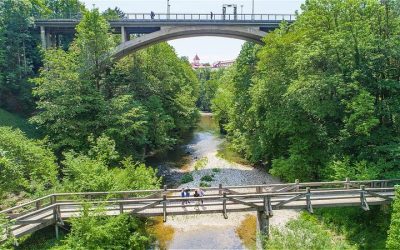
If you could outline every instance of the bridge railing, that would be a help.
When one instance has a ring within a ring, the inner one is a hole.
[[[348,179],[345,181],[318,182],[310,182],[300,183],[297,179],[294,183],[276,184],[250,185],[244,186],[224,186],[220,184],[218,187],[202,188],[205,192],[207,196],[220,196],[225,193],[231,196],[246,197],[246,195],[252,196],[256,195],[273,194],[279,195],[294,194],[297,192],[303,192],[309,188],[315,192],[327,192],[357,191],[363,186],[368,189],[379,190],[382,192],[392,191],[395,184],[400,184],[400,179],[384,180],[351,181]],[[45,208],[55,204],[67,204],[73,202],[91,202],[95,203],[107,201],[109,202],[128,201],[132,203],[142,201],[147,202],[152,199],[160,200],[165,196],[169,199],[181,199],[181,189],[168,189],[165,186],[164,189],[154,190],[113,191],[109,192],[88,192],[66,193],[56,193],[1,211],[0,214],[6,215],[10,219],[18,218],[36,211],[41,211]],[[191,188],[192,193],[196,188]]]
[[[178,13],[172,13],[168,14],[164,13],[156,13],[153,15],[150,13],[125,13],[124,16],[119,17],[111,20],[112,21],[201,21],[220,22],[227,21],[225,22],[240,21],[252,22],[263,21],[295,21],[297,16],[294,14],[227,14],[212,14]],[[35,19],[47,20],[60,19],[70,19],[79,20],[83,17],[81,13],[73,14],[75,13],[68,13],[64,14],[58,14],[43,16],[39,16]]]

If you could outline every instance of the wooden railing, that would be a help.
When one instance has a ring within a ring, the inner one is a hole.
[[[370,205],[375,205],[389,203],[394,199],[394,185],[399,184],[400,179],[388,180],[347,181],[317,182],[311,182],[301,183],[297,180],[293,183],[238,186],[223,186],[204,188],[206,196],[197,198],[193,197],[187,198],[181,198],[181,189],[169,189],[147,190],[100,192],[56,193],[1,211],[0,214],[7,217],[13,225],[10,232],[18,237],[52,224],[64,224],[62,220],[79,215],[84,204],[91,204],[93,210],[102,205],[107,215],[116,215],[124,213],[129,213],[141,216],[163,216],[165,222],[167,214],[176,215],[198,213],[222,213],[224,217],[228,218],[228,212],[253,211],[262,211],[272,217],[273,210],[284,209],[305,209],[312,213],[314,207],[338,206],[358,206],[367,211]],[[207,208],[203,210],[198,209],[202,200],[201,206]],[[185,204],[189,200],[194,203]],[[26,225],[32,225],[29,229]]]

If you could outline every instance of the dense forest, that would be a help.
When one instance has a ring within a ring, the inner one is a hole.
[[[0,7],[0,209],[53,192],[72,192],[150,189],[159,188],[163,181],[153,168],[144,164],[144,159],[153,153],[173,148],[196,126],[200,110],[213,112],[224,135],[229,143],[228,147],[250,162],[284,181],[292,182],[296,179],[303,181],[342,180],[347,177],[353,180],[400,178],[400,42],[400,2],[396,0],[306,0],[294,24],[285,23],[264,38],[265,46],[245,43],[234,65],[228,69],[215,71],[204,69],[194,71],[186,59],[178,57],[173,48],[166,43],[154,45],[117,61],[102,57],[116,46],[120,38],[112,32],[107,20],[124,14],[117,8],[100,13],[98,9],[88,10],[77,0],[1,0]],[[400,249],[400,212],[399,191],[393,206],[376,207],[365,213],[356,208],[318,210],[315,217],[304,216],[302,220],[290,223],[286,231],[273,231],[271,240],[267,241],[267,248],[320,249],[326,248],[349,249]],[[102,211],[92,211],[89,206],[84,208],[82,217],[70,220],[71,230],[62,241],[46,243],[45,249],[147,249],[153,239],[144,228],[145,220],[126,215],[111,218],[103,216]],[[38,29],[32,25],[36,16],[69,16],[73,14],[82,16],[75,35],[56,36],[56,46],[46,50],[41,49]],[[321,229],[320,223],[347,239],[351,244],[339,240],[333,245],[332,235]],[[294,233],[303,229],[309,232],[311,245],[299,245],[308,236]],[[7,220],[0,216],[0,233],[6,230]],[[26,245],[37,243],[29,236],[20,242]],[[11,239],[1,247],[12,249],[16,242]]]
[[[147,155],[160,150],[166,150],[177,144],[185,134],[195,126],[198,118],[196,103],[199,93],[199,81],[187,61],[179,58],[172,47],[165,43],[158,44],[127,57],[117,63],[100,57],[115,47],[119,37],[112,34],[107,19],[120,14],[118,9],[109,9],[104,14],[95,9],[88,12],[78,0],[62,0],[5,0],[0,3],[0,126],[0,193],[0,209],[53,192],[154,189],[160,187],[162,181],[154,169],[143,164],[143,160]],[[63,249],[92,248],[112,246],[123,249],[145,249],[150,243],[150,237],[144,229],[143,220],[128,216],[120,216],[116,218],[102,218],[101,211],[93,212],[88,208],[81,218],[70,221],[72,230],[58,248]],[[34,16],[67,16],[71,13],[81,13],[82,19],[76,30],[75,36],[61,36],[56,38],[58,46],[45,50],[41,50],[38,30],[33,26]],[[32,126],[23,121],[28,117]]]
[[[231,148],[253,163],[265,166],[271,174],[291,182],[298,178],[303,181],[344,180],[347,176],[351,179],[387,179],[400,177],[399,161],[400,131],[399,87],[400,63],[398,38],[400,33],[399,1],[329,1],[306,1],[295,23],[291,25],[285,24],[265,37],[265,46],[260,46],[249,43],[245,44],[234,66],[223,73],[219,78],[218,89],[212,102],[212,109],[217,117],[222,131],[226,133]],[[324,214],[342,227],[352,227],[343,220],[330,216],[335,211],[329,210]],[[342,211],[348,221],[356,222],[354,211]],[[364,243],[365,248],[377,248],[377,246]],[[369,238],[364,236],[367,243]]]

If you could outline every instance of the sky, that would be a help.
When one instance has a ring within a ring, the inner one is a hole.
[[[203,63],[207,62],[211,63],[222,60],[232,60],[237,57],[244,41],[230,38],[212,37],[194,37],[168,41],[175,49],[179,56],[186,56],[191,60],[197,53]],[[239,14],[241,10],[240,6],[243,5],[243,14],[250,14],[252,7],[252,0],[170,0],[171,13],[202,13],[207,14],[212,11],[214,14],[222,13],[222,4],[237,4]],[[153,11],[156,13],[167,13],[167,0],[82,0],[88,9],[95,7],[102,11],[108,8],[119,7],[124,13],[149,13]],[[294,14],[295,11],[300,9],[300,6],[305,0],[254,0],[255,10],[255,14]]]

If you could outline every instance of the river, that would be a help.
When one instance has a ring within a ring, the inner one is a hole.
[[[170,187],[198,188],[202,184],[213,186],[224,185],[240,185],[278,183],[279,180],[269,175],[265,169],[230,162],[217,156],[218,151],[224,141],[218,132],[218,128],[210,113],[202,113],[198,126],[191,136],[186,139],[185,143],[166,154],[153,156],[147,163],[158,167],[159,172],[164,176],[165,183]],[[224,219],[222,214],[175,216],[169,216],[166,223],[159,222],[156,229],[161,248],[174,249],[250,249],[255,248],[256,230],[255,213],[230,213],[228,219]],[[271,219],[271,225],[283,225],[288,219],[296,217],[297,212],[293,211],[282,210]],[[185,173],[190,173],[194,180],[180,185],[180,181]],[[205,175],[212,176],[209,181],[200,181]]]

